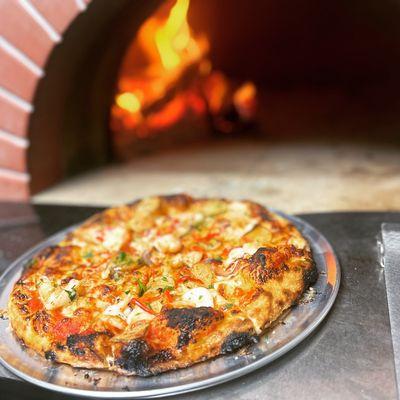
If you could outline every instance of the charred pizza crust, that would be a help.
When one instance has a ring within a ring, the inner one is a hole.
[[[308,243],[296,228],[288,221],[258,204],[248,201],[230,201],[222,199],[196,199],[183,194],[148,198],[129,205],[109,209],[92,217],[59,244],[45,249],[33,259],[23,275],[15,285],[10,297],[8,308],[9,319],[14,332],[26,345],[50,360],[69,364],[75,367],[107,369],[121,374],[147,376],[187,366],[219,355],[233,352],[256,341],[260,334],[286,310],[297,302],[303,293],[318,277]]]

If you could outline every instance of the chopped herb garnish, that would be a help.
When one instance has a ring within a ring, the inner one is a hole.
[[[168,290],[169,291],[174,290],[174,287],[172,286],[165,286],[162,290],[163,293]]]
[[[65,290],[67,293],[70,300],[72,301],[76,298],[77,292],[76,294],[75,286],[74,286],[69,290],[65,289]]]
[[[220,256],[213,257],[213,260],[215,260],[219,262],[221,262],[223,260],[221,256]]]
[[[193,228],[197,230],[200,230],[201,228],[204,224],[204,220],[203,220],[201,221],[200,221],[192,225]]]
[[[225,308],[228,309],[232,308],[234,305],[233,303],[227,303],[229,304],[225,304]]]
[[[126,261],[127,255],[125,252],[119,252],[119,253],[116,257],[116,262],[120,263],[124,263]]]
[[[208,289],[214,289],[214,285],[212,284],[211,283],[208,287]]]
[[[26,267],[29,268],[30,268],[36,265],[38,261],[37,258],[32,258],[34,259],[31,259],[27,262]]]
[[[121,265],[131,264],[133,261],[132,257],[128,254],[125,252],[121,251],[115,258],[115,263]]]
[[[121,275],[119,271],[118,270],[114,270],[111,277],[112,277],[113,280],[118,281],[121,277]]]
[[[200,295],[199,298],[199,300],[202,300],[203,299],[203,295]]]
[[[126,290],[125,293],[127,296],[130,292],[130,290]]]
[[[138,278],[137,282],[139,286],[139,297],[143,296],[143,295],[147,290],[147,288],[145,284],[143,284],[143,282],[139,279]]]
[[[166,282],[168,281],[167,277],[163,276],[162,279],[165,283]]]
[[[83,256],[83,258],[92,258],[93,256],[93,255],[92,251],[87,251],[89,252],[85,252]]]

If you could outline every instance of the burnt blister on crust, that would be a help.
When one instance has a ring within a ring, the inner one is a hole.
[[[228,354],[236,351],[246,346],[257,343],[258,339],[255,335],[248,332],[233,332],[227,336],[227,337],[224,341],[221,347],[221,354]]]
[[[27,274],[34,271],[31,271],[40,266],[43,262],[48,260],[53,257],[55,262],[60,263],[65,261],[69,261],[70,256],[75,246],[63,246],[53,245],[41,250],[37,255],[32,258],[24,265],[23,270],[23,274],[17,284],[24,284],[24,280]],[[55,267],[53,266],[47,270],[50,274]]]
[[[319,277],[319,273],[315,262],[312,258],[310,261],[310,267],[306,269],[303,270],[303,290],[299,293],[298,297],[294,300],[292,304],[293,306],[299,304],[303,296],[304,292],[308,289],[314,284],[315,284]]]
[[[53,245],[46,248],[39,252],[39,253],[36,257],[41,259],[46,260],[50,258],[60,247],[56,245]]]
[[[193,339],[194,333],[209,326],[214,322],[221,320],[223,317],[223,313],[210,307],[199,307],[195,308],[177,308],[164,310],[163,315],[166,320],[167,327],[179,330],[176,348],[180,349],[190,343]],[[166,349],[156,352],[154,352],[145,340],[137,339],[130,342],[122,348],[120,355],[116,361],[116,365],[125,370],[131,373],[142,376],[148,376],[153,374],[152,366],[171,360],[173,356],[170,350]]]
[[[178,328],[180,333],[178,339],[177,347],[181,348],[186,345],[192,340],[194,332],[210,325],[214,322],[223,319],[223,313],[214,309],[211,307],[198,307],[196,308],[177,308],[166,310],[164,312],[167,322],[167,326],[171,328]]]
[[[26,274],[37,266],[40,260],[46,260],[51,257],[54,253],[59,247],[56,245],[52,245],[54,246],[49,246],[45,248],[40,251],[34,256],[27,261],[23,266],[22,271],[22,275],[20,279],[18,280],[17,284],[22,285],[24,284],[24,281]]]
[[[49,314],[44,310],[40,310],[35,313],[32,322],[33,329],[39,334],[46,333],[49,331],[51,318]]]
[[[152,375],[152,374],[149,368],[148,355],[150,351],[148,344],[143,340],[138,339],[130,342],[125,346],[121,349],[120,357],[116,359],[116,365],[127,371],[131,372],[140,376],[148,376]]]
[[[56,353],[54,351],[50,350],[49,350],[45,352],[45,355],[44,353],[46,359],[50,361],[55,361],[56,359]]]
[[[255,280],[257,282],[264,285],[269,279],[278,278],[285,272],[289,270],[289,268],[287,264],[291,257],[298,257],[307,258],[312,264],[312,258],[308,249],[299,249],[292,245],[284,248],[272,248],[262,247],[257,250],[250,259],[249,270],[251,275]],[[304,270],[306,280],[311,282],[307,287],[316,280],[316,271],[314,271],[315,265],[313,265],[313,268]]]
[[[278,268],[273,264],[272,259],[272,254],[277,252],[277,249],[264,247],[261,247],[251,256],[250,261],[250,273],[257,283],[264,284],[270,279],[276,277],[282,273],[283,271],[287,270],[287,266],[282,263]]]
[[[152,368],[152,366],[156,366],[161,363],[172,360],[174,355],[168,350],[163,350],[153,353],[146,341],[141,339],[137,339],[130,342],[122,348],[120,355],[116,360],[116,365],[129,372],[144,377],[154,375]]]
[[[312,259],[311,263],[310,268],[304,270],[303,275],[304,289],[307,289],[316,282],[319,276],[318,270],[316,266],[316,264]]]
[[[94,350],[95,339],[102,335],[107,334],[105,333],[95,332],[97,333],[86,334],[88,335],[75,334],[69,335],[67,338],[66,344],[70,352],[75,355],[80,356],[84,356],[87,350],[92,351]]]
[[[265,254],[263,253],[270,251],[274,251],[273,249],[265,248],[266,247],[261,247],[253,254],[251,258],[251,262],[253,262],[259,265],[263,268],[265,268],[267,265],[267,258]]]
[[[264,221],[271,221],[275,220],[275,219],[269,210],[267,209],[263,206],[257,203],[249,201],[250,207],[251,210],[254,215],[261,218]]]
[[[14,298],[19,301],[24,301],[28,299],[28,296],[24,293],[21,292],[21,291],[17,291],[13,293]]]
[[[162,196],[160,196],[162,203],[168,207],[173,207],[181,209],[185,209],[193,202],[193,198],[190,196],[186,194],[182,193],[178,194],[174,194]]]

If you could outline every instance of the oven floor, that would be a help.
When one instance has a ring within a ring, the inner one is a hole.
[[[400,148],[392,145],[365,143],[302,143],[286,142],[280,143],[257,140],[233,140],[199,144],[162,153],[142,157],[125,164],[111,165],[69,179],[34,196],[34,203],[53,203],[91,205],[108,205],[128,202],[135,198],[155,194],[186,192],[198,196],[222,196],[234,198],[249,198],[291,213],[348,210],[400,210]]]

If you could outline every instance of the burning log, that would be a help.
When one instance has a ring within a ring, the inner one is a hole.
[[[227,134],[239,133],[252,127],[255,123],[257,106],[256,95],[256,86],[251,82],[246,82],[240,85],[236,84],[229,80],[220,72],[213,72],[205,80],[203,87],[203,91],[204,97],[208,106],[208,116],[213,132]]]
[[[165,90],[164,96],[160,98],[156,99],[151,103],[146,106],[142,111],[143,116],[147,116],[159,111],[161,111],[164,106],[175,98],[179,94],[188,90],[196,86],[196,82],[200,79],[200,62],[196,62],[192,64],[187,66],[178,77],[177,80],[169,84],[169,85]]]

